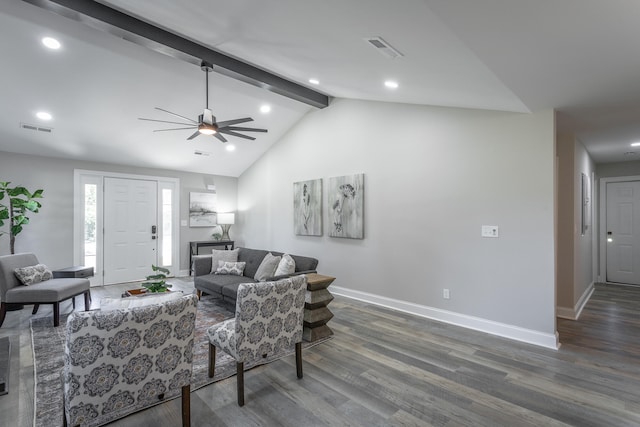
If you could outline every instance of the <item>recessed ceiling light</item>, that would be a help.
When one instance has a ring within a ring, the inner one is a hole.
[[[399,86],[397,82],[389,80],[388,80],[384,82],[384,85],[388,88],[395,89]]]
[[[60,49],[61,45],[59,41],[51,37],[43,37],[42,42],[47,48],[55,50]]]
[[[271,110],[271,106],[265,104],[260,107],[260,111],[263,113],[269,113]]]
[[[47,121],[52,119],[52,115],[49,113],[47,112],[41,111],[36,113],[37,118],[42,119],[40,120],[45,120]]]
[[[637,147],[640,146],[640,142],[636,142],[629,144],[633,147]]]
[[[226,150],[230,152],[235,150],[237,148],[233,145],[231,144],[227,144],[229,145],[226,145]]]
[[[315,85],[319,85],[320,81],[314,78],[311,78],[307,81],[310,81],[308,82]]]

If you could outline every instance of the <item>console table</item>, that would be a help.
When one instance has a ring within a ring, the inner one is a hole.
[[[327,306],[334,298],[327,288],[336,279],[333,277],[312,273],[307,275],[307,290],[305,296],[305,303],[303,325],[303,338],[307,341],[314,341],[328,336],[333,335],[333,331],[325,324],[334,316]]]
[[[193,274],[192,273],[192,258],[194,255],[198,255],[199,248],[204,247],[216,247],[223,246],[227,250],[234,250],[234,241],[226,240],[227,241],[219,240],[218,241],[212,240],[207,241],[193,241],[189,242],[190,248],[189,255],[189,275]]]

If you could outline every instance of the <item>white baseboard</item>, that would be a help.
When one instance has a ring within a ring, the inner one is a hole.
[[[556,316],[562,318],[572,320],[578,320],[579,317],[584,307],[590,298],[594,291],[594,282],[592,282],[583,293],[573,308],[564,307],[558,306],[556,309]]]
[[[182,277],[189,276],[189,270],[187,269],[183,270],[180,270],[178,274],[178,277]]]
[[[556,350],[560,347],[558,334],[548,334],[537,331],[467,315],[381,296],[369,293],[349,289],[337,286],[331,286],[330,291],[334,294],[389,308],[427,318],[511,339]]]

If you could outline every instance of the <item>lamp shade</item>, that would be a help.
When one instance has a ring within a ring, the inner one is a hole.
[[[233,213],[218,213],[217,216],[217,224],[222,225],[231,225],[235,223],[235,214]]]

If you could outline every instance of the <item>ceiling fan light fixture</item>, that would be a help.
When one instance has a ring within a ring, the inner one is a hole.
[[[198,125],[198,130],[201,134],[208,135],[212,135],[216,133],[218,128],[217,126],[206,123],[202,123]]]

